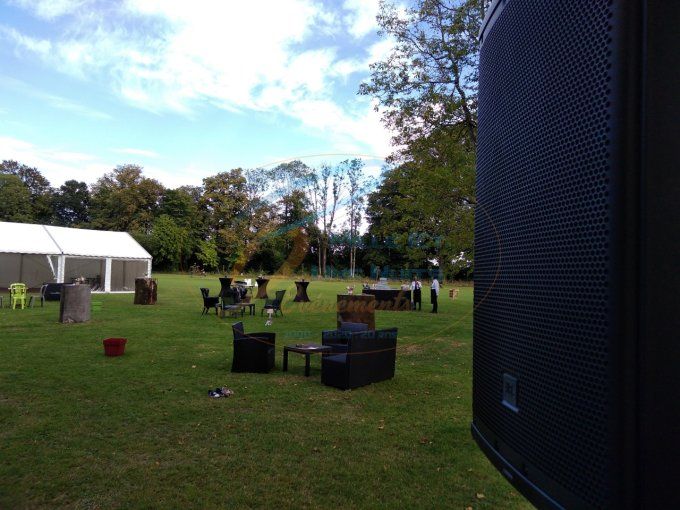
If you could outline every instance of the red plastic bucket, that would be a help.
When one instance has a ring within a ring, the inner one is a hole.
[[[108,338],[103,340],[104,350],[106,356],[119,356],[124,354],[127,338]]]

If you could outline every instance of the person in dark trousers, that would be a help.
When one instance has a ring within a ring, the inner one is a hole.
[[[438,309],[438,304],[437,300],[439,293],[440,286],[438,281],[436,277],[433,277],[431,288],[431,302],[433,307],[431,313],[437,313]]]
[[[422,296],[422,284],[417,278],[414,274],[411,284],[411,288],[413,304],[412,308],[415,310],[417,305],[417,310],[421,310]]]

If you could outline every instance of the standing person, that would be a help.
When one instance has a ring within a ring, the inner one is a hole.
[[[417,278],[414,274],[411,284],[412,298],[413,305],[413,309],[416,309],[416,304],[419,311],[421,309],[422,295],[422,284]]]
[[[431,287],[431,302],[433,307],[431,313],[437,313],[438,309],[438,304],[437,300],[439,293],[440,286],[436,276],[433,276]]]

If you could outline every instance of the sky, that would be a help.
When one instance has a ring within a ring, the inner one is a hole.
[[[385,58],[393,43],[377,35],[378,0],[61,0],[0,0],[0,159],[13,159],[39,169],[55,187],[72,178],[91,183],[120,164],[134,163],[144,167],[144,176],[155,178],[167,186],[199,185],[204,177],[238,167],[253,168],[299,157],[312,166],[362,154],[369,173],[378,174],[383,158],[390,153],[389,134],[381,124],[372,99],[357,95],[358,85],[369,77],[369,63]]]

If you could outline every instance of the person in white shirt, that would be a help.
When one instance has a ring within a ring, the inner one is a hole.
[[[412,309],[416,310],[416,304],[419,311],[421,310],[422,294],[422,284],[417,278],[414,274],[410,287],[412,294]]]
[[[431,289],[431,302],[433,307],[431,313],[437,313],[438,309],[438,304],[437,299],[439,294],[440,286],[436,276],[434,276],[432,280]]]

